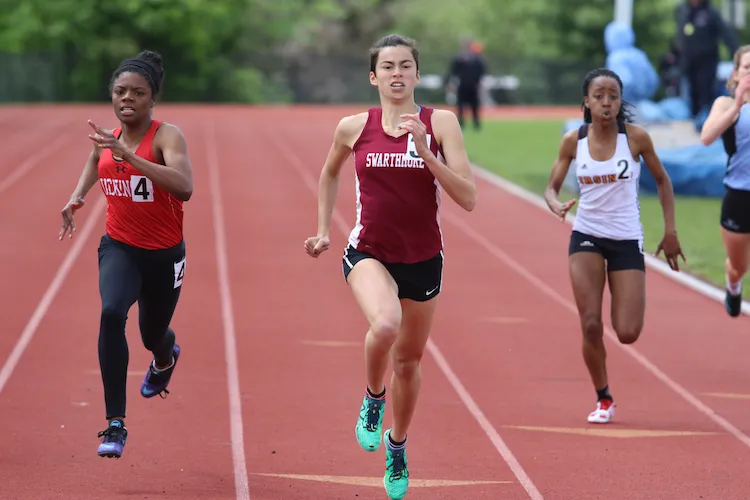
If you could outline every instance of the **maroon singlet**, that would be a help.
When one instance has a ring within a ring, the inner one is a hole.
[[[353,147],[356,178],[356,224],[349,236],[349,244],[357,250],[370,254],[382,262],[391,263],[415,263],[433,258],[444,248],[439,213],[441,201],[442,189],[432,173],[418,156],[410,133],[396,138],[385,133],[382,127],[382,108],[373,108],[368,110],[368,117],[365,127]],[[433,109],[420,106],[419,117],[426,126],[428,143],[431,151],[439,158],[441,150],[433,134],[431,123]]]

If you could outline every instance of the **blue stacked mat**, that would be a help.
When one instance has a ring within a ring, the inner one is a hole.
[[[723,179],[726,169],[727,156],[725,152],[721,141],[717,140],[709,146],[698,145],[675,148],[656,149],[658,154],[672,182],[675,194],[689,196],[721,197],[724,193]],[[649,170],[643,164],[640,182],[640,192],[646,194],[653,194],[657,193],[656,183]]]

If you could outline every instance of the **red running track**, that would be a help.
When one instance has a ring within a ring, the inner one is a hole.
[[[5,334],[0,337],[0,498],[29,499],[311,499],[386,498],[381,484],[384,456],[360,451],[353,430],[364,385],[362,341],[366,326],[342,278],[340,254],[355,213],[351,170],[343,173],[331,251],[316,261],[306,256],[301,242],[316,230],[315,181],[343,108],[253,108],[161,106],[157,116],[180,125],[188,139],[196,177],[196,194],[186,206],[188,264],[185,286],[174,322],[184,354],[167,399],[143,400],[137,390],[150,356],[141,346],[136,322],[130,322],[129,439],[122,460],[103,460],[94,454],[104,416],[96,348],[99,305],[95,251],[103,229],[103,204],[95,186],[72,241],[57,242],[59,211],[74,185],[89,148],[87,117],[112,126],[109,107],[8,108],[0,111],[5,161],[0,169],[0,209],[5,215],[0,271],[6,282],[1,298]],[[569,226],[481,177],[479,207],[464,214],[446,197],[443,219],[446,242],[445,286],[431,343],[423,364],[423,392],[410,436],[411,499],[578,499],[747,498],[750,443],[747,318],[729,319],[720,305],[653,271],[649,273],[646,331],[633,350],[608,342],[611,385],[619,406],[615,424],[593,427],[584,421],[595,400],[580,354],[579,330],[568,282],[566,260]],[[11,141],[10,115],[21,132]],[[31,144],[41,126],[46,142]]]

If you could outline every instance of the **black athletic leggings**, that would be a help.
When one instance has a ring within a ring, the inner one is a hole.
[[[180,294],[185,262],[185,246],[184,241],[174,247],[161,250],[146,250],[130,246],[115,240],[105,234],[101,239],[98,251],[99,269],[99,284],[102,306],[98,349],[100,366],[103,383],[107,418],[125,417],[126,403],[126,387],[129,352],[125,332],[128,311],[137,300],[139,307],[139,325],[144,346],[153,353],[157,364],[162,366],[171,363],[175,334],[169,326]]]

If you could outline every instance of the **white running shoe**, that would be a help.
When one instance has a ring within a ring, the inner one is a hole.
[[[609,422],[615,416],[615,407],[614,402],[608,399],[598,400],[596,409],[588,415],[588,423],[596,423],[600,424]]]

